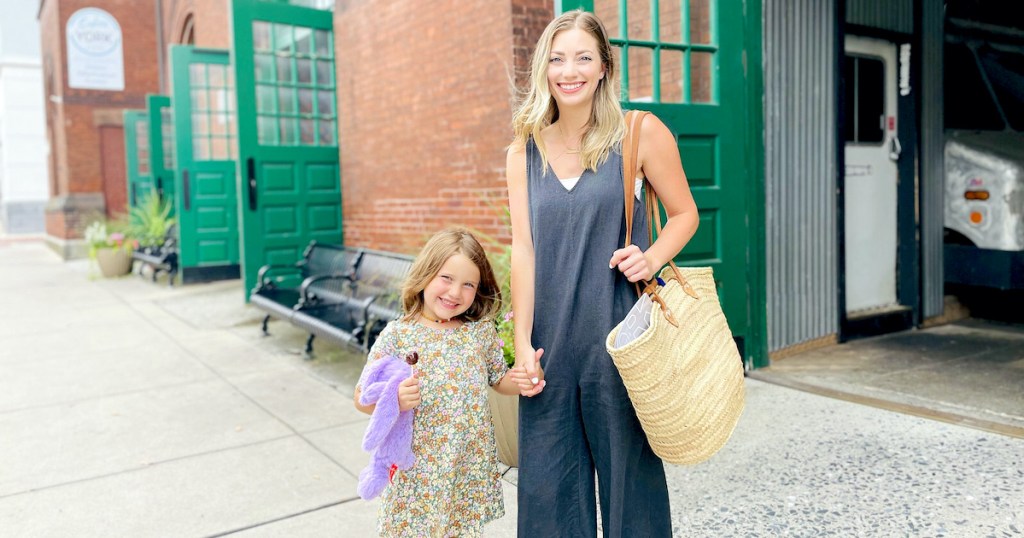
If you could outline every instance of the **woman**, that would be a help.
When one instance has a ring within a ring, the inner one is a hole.
[[[512,304],[515,315],[515,348],[519,363],[511,374],[521,386],[518,521],[519,536],[596,536],[595,470],[598,478],[604,536],[671,536],[670,512],[663,466],[648,444],[619,375],[605,349],[605,336],[627,313],[637,298],[633,283],[649,279],[681,250],[697,229],[698,216],[670,130],[653,115],[642,121],[636,178],[654,188],[663,201],[669,219],[655,244],[649,245],[643,198],[635,206],[633,244],[623,248],[625,225],[620,147],[626,128],[620,106],[615,59],[602,22],[589,12],[571,11],[551,22],[540,38],[532,61],[531,88],[513,118],[515,137],[507,156],[509,201],[512,224]]]

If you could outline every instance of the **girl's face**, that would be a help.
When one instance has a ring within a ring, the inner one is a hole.
[[[424,302],[423,313],[429,318],[435,320],[447,320],[457,317],[470,308],[474,302],[480,281],[480,270],[473,261],[461,253],[457,253],[447,259],[438,272],[423,291]]]
[[[547,73],[550,91],[560,108],[591,104],[599,82],[604,76],[605,70],[600,58],[597,41],[592,35],[578,28],[571,28],[557,33],[553,38]]]

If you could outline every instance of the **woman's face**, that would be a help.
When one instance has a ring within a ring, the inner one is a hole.
[[[423,291],[424,304],[423,309],[425,315],[429,318],[435,320],[446,320],[454,318],[462,314],[471,307],[475,299],[480,280],[480,271],[473,261],[461,253],[457,253],[447,259],[439,271]]]
[[[591,105],[600,80],[604,77],[604,67],[601,61],[597,41],[592,35],[578,28],[571,28],[557,33],[553,38],[547,73],[550,91],[560,108]]]

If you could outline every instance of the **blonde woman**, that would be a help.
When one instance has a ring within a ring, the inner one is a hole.
[[[521,389],[518,520],[519,536],[596,536],[595,470],[599,486],[603,532],[606,537],[671,535],[670,510],[662,462],[650,448],[604,342],[608,332],[625,316],[637,297],[632,283],[647,280],[682,249],[696,231],[698,218],[672,133],[655,116],[647,116],[642,125],[635,181],[657,191],[667,211],[668,222],[655,244],[648,245],[643,200],[638,200],[633,216],[635,243],[623,248],[625,225],[620,147],[626,128],[619,102],[617,67],[603,24],[591,13],[571,11],[552,21],[539,39],[532,62],[532,85],[513,118],[515,136],[507,155],[509,201],[512,223],[512,304],[515,315],[515,347],[519,365],[508,374]]]

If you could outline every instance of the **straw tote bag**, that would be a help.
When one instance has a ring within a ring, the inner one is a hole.
[[[707,460],[725,444],[733,432],[744,406],[744,373],[741,359],[720,304],[711,267],[680,268],[672,262],[643,291],[629,315],[609,333],[605,345],[620,374],[653,451],[665,461],[677,464],[694,464]],[[631,111],[626,115],[627,133],[623,146],[626,229],[625,246],[631,244],[635,170],[641,121],[647,112]],[[662,225],[656,192],[648,186],[646,193],[648,223],[660,233]]]

